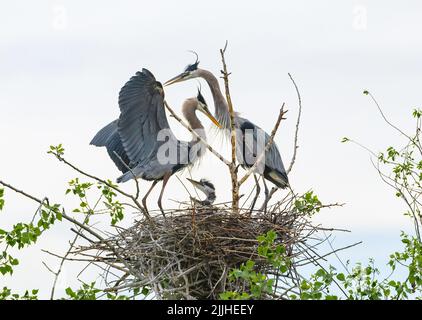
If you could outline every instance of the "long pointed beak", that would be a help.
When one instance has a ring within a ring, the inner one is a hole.
[[[195,186],[197,186],[201,185],[201,183],[192,179],[188,178],[185,178]]]
[[[201,111],[203,111],[203,112],[217,127],[221,129],[222,127],[220,123],[215,118],[208,110],[203,110],[201,108]]]
[[[185,75],[185,73],[182,73],[172,78],[164,83],[164,86],[166,86],[179,82],[183,81],[183,79]]]

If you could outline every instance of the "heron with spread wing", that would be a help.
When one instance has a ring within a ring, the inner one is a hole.
[[[257,154],[259,140],[259,136],[262,137],[261,150],[263,151],[270,138],[268,134],[255,124],[235,113],[234,118],[236,133],[236,154],[242,167],[249,168],[253,166],[259,154]],[[222,125],[222,130],[228,138],[230,135],[231,126],[230,121],[230,115],[228,105],[221,91],[217,78],[209,71],[204,69],[198,68],[199,63],[198,58],[194,64],[188,65],[182,73],[164,83],[165,86],[195,78],[201,78],[205,80],[209,86],[213,97],[215,109],[215,117]],[[263,169],[257,172],[264,177],[263,183],[265,188],[266,200],[269,194],[265,179],[271,182],[279,188],[283,189],[289,186],[289,180],[276,143],[272,143],[269,149],[265,154],[263,165]],[[258,195],[260,191],[258,180],[254,174]],[[252,203],[252,209],[257,197],[257,195]]]
[[[181,141],[176,138],[170,128],[165,112],[163,87],[147,69],[142,69],[142,72],[138,72],[124,85],[119,94],[119,105],[121,113],[118,119],[112,122],[98,132],[90,143],[97,146],[105,146],[112,160],[123,174],[116,181],[120,183],[139,178],[154,182],[142,200],[143,205],[146,209],[146,201],[148,196],[157,183],[162,180],[163,184],[158,201],[158,205],[162,213],[164,213],[161,202],[164,190],[169,179],[173,174],[197,162],[204,154],[206,149],[202,141],[192,134],[192,141]],[[216,126],[220,127],[219,122],[212,116],[199,90],[197,97],[185,100],[182,107],[182,112],[192,129],[205,141],[206,137],[203,126],[196,114],[197,110],[205,114]]]

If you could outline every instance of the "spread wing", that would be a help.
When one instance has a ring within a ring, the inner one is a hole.
[[[119,135],[117,129],[117,124],[118,120],[115,120],[100,130],[95,136],[89,144],[101,147],[105,146],[110,157],[121,172],[124,173],[128,171],[127,167],[130,166],[130,161],[125,151],[123,146]]]
[[[119,105],[121,113],[118,122],[118,132],[127,155],[132,164],[143,164],[155,155],[158,148],[163,142],[157,141],[157,136],[161,129],[167,129],[167,136],[170,135],[170,139],[176,139],[170,129],[165,112],[164,103],[164,94],[163,87],[147,69],[142,69],[142,72],[138,72],[124,85],[119,94]]]

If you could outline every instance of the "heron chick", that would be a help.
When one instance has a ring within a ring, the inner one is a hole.
[[[212,183],[208,180],[203,178],[198,181],[189,178],[185,178],[192,183],[194,187],[198,189],[203,193],[205,194],[206,198],[205,200],[199,200],[191,196],[191,200],[201,205],[208,206],[213,204],[216,198],[214,184]]]

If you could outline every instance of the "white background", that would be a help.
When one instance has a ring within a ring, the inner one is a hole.
[[[294,127],[298,108],[296,95],[287,73],[292,73],[301,91],[303,102],[303,118],[300,130],[298,158],[289,179],[296,191],[303,192],[313,188],[323,202],[345,202],[345,207],[323,211],[315,220],[323,224],[353,230],[352,234],[338,235],[334,246],[364,240],[359,248],[344,253],[342,257],[365,261],[369,257],[377,257],[382,268],[388,253],[401,246],[398,239],[400,230],[411,230],[411,222],[401,214],[406,210],[390,189],[381,182],[371,165],[368,154],[355,146],[339,143],[343,135],[353,138],[378,151],[404,141],[383,122],[374,105],[361,91],[368,89],[377,97],[389,119],[402,128],[413,131],[411,112],[422,100],[422,46],[420,38],[422,5],[417,1],[386,2],[382,1],[213,1],[9,1],[0,3],[0,178],[41,198],[47,195],[57,203],[74,204],[64,193],[67,181],[77,175],[46,154],[49,145],[63,143],[68,159],[91,173],[114,180],[119,174],[104,150],[89,146],[89,141],[100,128],[118,116],[117,96],[121,86],[141,67],[148,67],[161,82],[179,73],[195,59],[187,50],[197,50],[202,66],[218,75],[221,68],[219,50],[228,39],[227,63],[231,72],[231,93],[236,110],[268,131],[272,129],[281,103],[285,101],[289,112],[275,138],[287,167],[292,155]],[[53,268],[58,262],[39,250],[46,248],[62,254],[70,237],[69,226],[64,223],[51,229],[35,247],[15,254],[22,261],[13,278],[1,277],[0,282],[15,289],[40,288],[42,297],[47,297],[52,278],[41,263],[46,260]],[[191,173],[195,178],[208,177],[217,187],[217,202],[229,200],[230,178],[223,166],[209,153],[202,166]],[[30,219],[36,206],[6,190],[6,208],[0,215],[0,228],[8,228],[17,220]],[[185,98],[195,95],[198,82],[191,81],[166,88],[167,99],[176,111]],[[166,198],[185,200],[187,195],[177,179],[169,181],[164,204],[167,208],[174,204]],[[82,269],[76,264],[67,264],[59,288],[79,286],[73,275]],[[186,131],[172,121],[172,127],[180,139],[190,139]],[[202,90],[212,110],[212,98],[204,82]],[[158,187],[149,199],[150,206],[154,207],[159,191]],[[226,148],[210,137],[211,142],[228,155]],[[124,189],[133,190],[133,184],[128,183]],[[146,191],[147,183],[141,182],[142,191]],[[102,223],[107,225],[109,220],[104,216]],[[85,281],[96,279],[85,275]],[[207,127],[209,122],[202,118]]]

